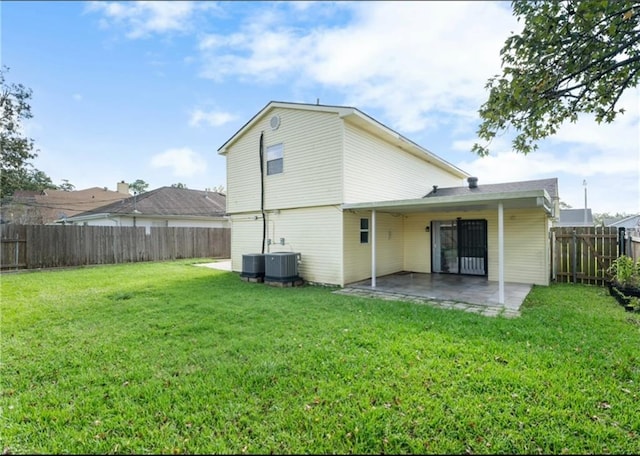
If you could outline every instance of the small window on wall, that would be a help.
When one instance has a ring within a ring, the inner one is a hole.
[[[280,143],[267,147],[267,175],[279,174],[283,172],[283,145],[284,144]]]
[[[369,243],[369,219],[367,218],[361,218],[360,221],[360,243],[363,244]]]

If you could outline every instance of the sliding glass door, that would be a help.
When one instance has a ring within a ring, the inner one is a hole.
[[[431,221],[432,251],[432,272],[477,275],[487,275],[487,220],[467,220],[457,219],[445,221]]]

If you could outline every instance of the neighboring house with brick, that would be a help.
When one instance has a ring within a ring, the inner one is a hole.
[[[65,191],[61,190],[26,191],[16,190],[12,197],[7,198],[2,205],[2,222],[18,224],[53,224],[60,220],[91,210],[109,203],[125,199],[130,196],[128,184],[123,181],[117,184],[117,191],[111,191],[106,188],[94,187],[82,190]]]
[[[151,227],[199,227],[228,228],[229,224],[226,215],[226,198],[224,194],[212,191],[193,190],[173,187],[163,187],[132,196],[123,200],[99,207],[65,219],[63,223],[79,225],[120,226],[145,226],[148,233]]]
[[[404,271],[435,273],[480,275],[492,280],[548,285],[550,276],[549,229],[560,213],[557,178],[511,183],[484,185],[469,174],[353,107],[274,102],[267,104],[217,150],[227,159],[227,210],[232,228],[231,254],[233,271],[242,271],[243,255],[288,251],[302,254],[298,273],[307,281],[341,286],[370,278]]]

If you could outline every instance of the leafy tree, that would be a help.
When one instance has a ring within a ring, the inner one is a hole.
[[[480,108],[481,123],[477,132],[480,139],[488,142],[485,146],[475,143],[472,150],[481,156],[489,155],[488,145],[495,136],[513,126],[518,132],[512,144],[515,151],[525,154],[537,149],[537,141],[556,133],[561,124],[568,120],[575,123],[579,113],[594,113],[596,121],[609,123],[625,111],[616,107],[625,90],[637,86],[640,81],[640,0],[531,0],[512,2],[513,14],[525,24],[521,34],[512,34],[506,41],[501,51],[503,69],[501,74],[489,79],[486,87],[489,91],[489,98]]]
[[[56,188],[46,174],[34,168],[29,162],[37,156],[32,139],[25,137],[22,130],[22,121],[32,118],[31,108],[29,101],[32,95],[32,91],[21,84],[10,83],[5,80],[5,75],[10,69],[3,65],[0,71],[0,198],[13,195],[14,191],[19,189],[30,190],[41,190],[47,188]]]
[[[628,214],[624,212],[620,213],[619,211],[614,214],[607,212],[602,213],[593,213],[594,224],[598,226],[604,226],[606,220],[612,220],[610,219],[619,220],[630,216],[633,214]]]
[[[185,184],[181,183],[176,183],[171,185],[171,187],[175,188],[186,189],[187,189],[187,186]]]
[[[217,186],[216,186],[209,190],[211,190],[211,191],[223,194],[226,194],[225,188],[223,185],[219,185]]]
[[[34,190],[38,191],[48,189],[56,189],[58,188],[52,181],[50,177],[43,172],[34,168],[25,171],[26,175],[24,179],[22,179],[22,183],[20,187],[21,190]]]
[[[145,182],[145,181],[141,179],[138,179],[133,182],[129,183],[129,187],[130,191],[132,191],[136,194],[140,194],[146,192],[146,191],[149,186],[149,184]]]
[[[75,185],[71,184],[68,179],[62,179],[62,184],[58,186],[58,189],[65,191],[72,191],[75,189]]]

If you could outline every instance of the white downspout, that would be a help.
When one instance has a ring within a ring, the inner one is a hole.
[[[371,219],[371,279],[371,287],[376,289],[376,210],[372,208]]]
[[[503,203],[499,201],[498,210],[498,271],[499,291],[499,295],[498,299],[500,304],[504,304],[504,234],[504,226]]]

